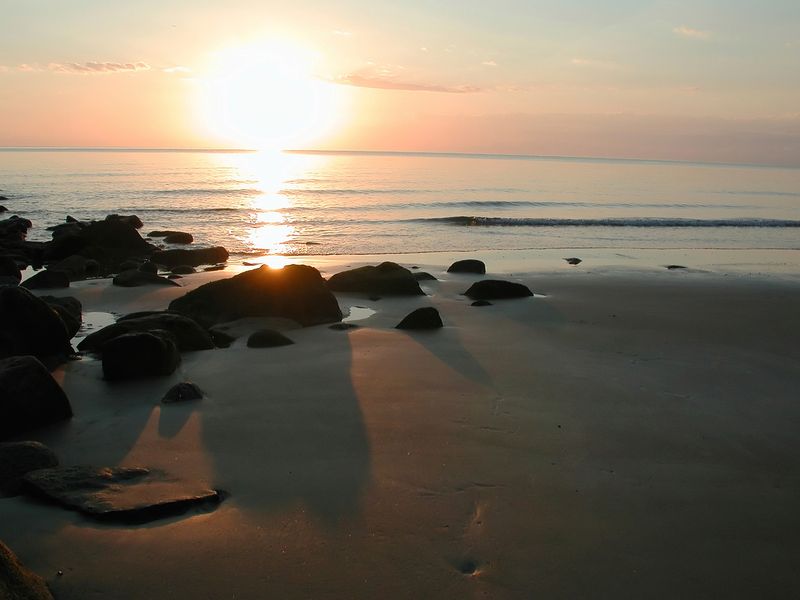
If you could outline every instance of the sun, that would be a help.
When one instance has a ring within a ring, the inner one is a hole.
[[[213,58],[205,76],[198,83],[199,116],[204,126],[217,138],[236,147],[263,150],[274,150],[308,148],[332,132],[341,120],[343,100],[339,86],[315,77],[313,73],[314,53],[285,42],[265,41],[232,47],[217,53]]]

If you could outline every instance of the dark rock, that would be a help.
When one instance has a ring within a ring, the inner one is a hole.
[[[584,261],[582,261],[582,259],[575,257],[570,257],[568,258],[564,258],[564,259],[568,264],[573,265],[577,265]]]
[[[189,317],[180,314],[168,312],[155,312],[153,313],[143,313],[135,318],[123,317],[113,324],[107,326],[85,337],[78,345],[78,350],[99,353],[104,352],[105,345],[114,339],[129,333],[148,332],[156,330],[168,331],[174,338],[180,351],[193,351],[210,349],[214,348],[214,344],[209,333]]]
[[[485,265],[482,261],[475,259],[466,259],[454,262],[447,270],[448,273],[462,273],[485,274],[486,270]]]
[[[179,265],[172,268],[171,271],[174,274],[184,275],[188,274],[192,274],[196,272],[195,268],[189,265]]]
[[[232,344],[237,338],[223,331],[212,329],[210,332],[212,339],[214,343],[217,348],[229,348]]]
[[[20,283],[15,277],[4,275],[0,275],[0,286],[16,286]]]
[[[141,225],[137,217],[117,217],[109,216],[103,221],[94,221],[82,228],[80,235],[86,242],[86,244],[104,249],[110,249],[123,252],[129,255],[148,255],[153,251],[154,247],[143,239],[137,230],[136,224]]]
[[[25,567],[11,550],[0,541],[0,597],[4,600],[53,600],[53,597],[43,579]]]
[[[177,231],[173,230],[158,230],[149,232],[147,235],[152,238],[162,238],[170,236],[170,235],[183,234],[184,232]]]
[[[672,264],[670,265],[666,265],[666,268],[670,270],[686,269],[687,267],[682,265]]]
[[[171,267],[181,265],[188,265],[196,267],[200,265],[221,263],[227,261],[229,254],[227,250],[223,247],[213,247],[211,248],[204,248],[187,250],[183,249],[165,250],[154,253],[152,257],[153,261],[159,264]]]
[[[13,278],[18,284],[21,279],[21,270],[17,262],[13,259],[7,256],[0,256],[0,276]]]
[[[45,302],[24,288],[13,286],[1,286],[0,291],[0,358],[18,355],[32,355],[42,359],[58,356],[66,356],[72,352],[67,328],[57,313]]]
[[[7,219],[0,221],[0,240],[11,241],[21,241],[26,238],[28,230],[32,227],[32,222],[29,220],[15,215]]]
[[[436,277],[435,277],[429,273],[425,272],[419,272],[412,274],[416,281],[438,281]]]
[[[370,294],[397,295],[424,295],[411,271],[393,262],[384,262],[377,266],[366,266],[346,271],[333,275],[328,281],[328,286],[331,290],[341,292],[356,292]]]
[[[75,297],[69,297],[40,296],[40,298],[48,304],[61,318],[67,328],[70,339],[75,336],[79,330],[82,322],[82,305]]]
[[[166,376],[174,372],[180,361],[180,354],[174,339],[169,332],[161,330],[153,330],[146,332],[127,333],[113,339],[104,344],[102,350],[102,364],[104,376],[107,380],[120,380],[156,376]]]
[[[472,301],[471,306],[478,307],[490,306],[493,304],[487,300],[477,300],[473,302]]]
[[[292,340],[277,331],[268,329],[263,329],[253,333],[248,337],[247,346],[251,348],[263,348],[276,347],[294,344]]]
[[[482,300],[505,299],[527,297],[533,296],[533,294],[527,286],[518,283],[500,280],[483,280],[475,283],[463,294],[475,300]]]
[[[203,268],[204,273],[205,272],[220,271],[225,269],[227,265],[221,264],[220,265],[216,265],[210,266]]]
[[[134,270],[138,270],[141,263],[139,261],[131,260],[121,261],[117,266],[117,269],[120,273],[125,271]]]
[[[112,214],[106,216],[106,221],[125,224],[129,227],[136,229],[139,229],[143,227],[143,224],[139,217],[135,215],[124,215]]]
[[[70,286],[70,279],[66,272],[46,269],[37,273],[31,277],[23,281],[20,285],[28,289],[50,289],[65,288]]]
[[[359,325],[351,323],[335,323],[337,324],[330,325],[328,329],[336,330],[340,330],[340,331],[358,328]]]
[[[292,319],[305,326],[341,321],[342,315],[336,299],[327,287],[318,270],[312,267],[303,265],[288,265],[282,269],[271,269],[265,266],[244,272],[230,278],[208,283],[171,302],[168,309],[188,315],[205,326],[232,321],[246,317],[271,316]]]
[[[441,318],[437,309],[433,307],[423,307],[413,311],[404,318],[396,327],[398,329],[435,329],[443,327]]]
[[[58,262],[49,264],[48,270],[64,272],[68,277],[70,281],[75,281],[82,280],[88,277],[100,275],[100,265],[97,260],[78,255],[72,255]]]
[[[171,273],[165,277],[170,280],[176,280],[184,278],[182,277],[184,276],[173,273]]]
[[[172,244],[191,244],[193,241],[193,237],[191,234],[183,232],[175,232],[164,237],[164,242]]]
[[[70,508],[95,518],[130,523],[142,523],[164,517],[182,513],[193,506],[217,504],[222,500],[217,492],[198,483],[182,481],[163,472],[141,467],[110,467],[70,466],[45,469],[27,474],[24,479],[26,488]]]
[[[145,285],[159,285],[178,286],[180,285],[169,279],[150,272],[137,270],[132,270],[124,271],[115,276],[112,281],[113,285],[124,287],[137,287]]]
[[[35,441],[24,441],[0,444],[0,496],[13,496],[19,494],[23,476],[27,473],[35,470],[57,466],[59,462],[54,452],[44,445]]]
[[[69,401],[61,388],[41,362],[32,356],[19,356],[0,360],[0,439],[5,439],[35,428],[70,418],[73,415]]]
[[[86,240],[82,237],[79,232],[73,232],[65,233],[56,237],[45,245],[43,255],[43,259],[50,262],[62,260],[74,255],[82,251],[86,248],[87,244]]]
[[[150,261],[146,261],[139,265],[138,270],[147,273],[153,274],[157,274],[159,269],[158,265],[154,262]]]
[[[79,220],[69,215],[67,215],[65,219],[65,222],[69,224],[70,223],[75,224],[80,222]]]
[[[171,403],[192,400],[198,400],[204,397],[202,390],[195,384],[190,382],[181,382],[171,387],[166,393],[162,399],[162,403]]]

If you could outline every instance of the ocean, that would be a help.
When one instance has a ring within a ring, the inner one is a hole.
[[[628,160],[373,152],[274,153],[216,151],[3,149],[0,153],[0,194],[8,215],[17,214],[34,221],[29,240],[49,240],[48,226],[62,223],[67,215],[80,219],[98,219],[110,213],[137,214],[145,224],[143,234],[159,228],[192,232],[198,245],[223,245],[238,259],[268,255],[318,255],[385,254],[532,249],[762,249],[800,250],[800,169]]]

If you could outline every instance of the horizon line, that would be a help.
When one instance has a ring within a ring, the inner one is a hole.
[[[276,152],[289,154],[322,155],[383,156],[411,156],[437,158],[494,159],[505,160],[582,161],[619,163],[617,162],[632,162],[656,164],[691,165],[698,165],[722,167],[745,167],[787,169],[800,169],[800,165],[760,163],[745,163],[716,161],[614,156],[584,156],[502,153],[411,150],[407,151],[389,150],[338,149],[283,149]],[[236,153],[257,153],[263,151],[255,148],[168,147],[106,146],[0,146],[0,152],[131,152]]]

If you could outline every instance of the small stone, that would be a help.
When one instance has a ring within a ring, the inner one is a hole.
[[[396,327],[398,329],[437,329],[443,327],[441,318],[437,309],[433,307],[425,307],[413,311],[402,320]]]
[[[180,382],[169,389],[162,399],[162,403],[171,403],[190,400],[198,400],[204,397],[202,390],[195,384],[190,382]]]
[[[492,306],[493,304],[487,300],[477,300],[473,302],[472,301],[471,306],[477,307]]]
[[[575,257],[568,257],[570,258],[566,258],[562,259],[565,260],[568,264],[573,265],[577,265],[584,261],[582,259]]]
[[[269,329],[262,329],[253,333],[248,337],[247,346],[251,348],[260,348],[277,347],[294,344],[292,340],[277,331]]]
[[[476,259],[467,259],[454,262],[447,270],[448,273],[461,273],[482,274],[486,273],[485,263]]]

